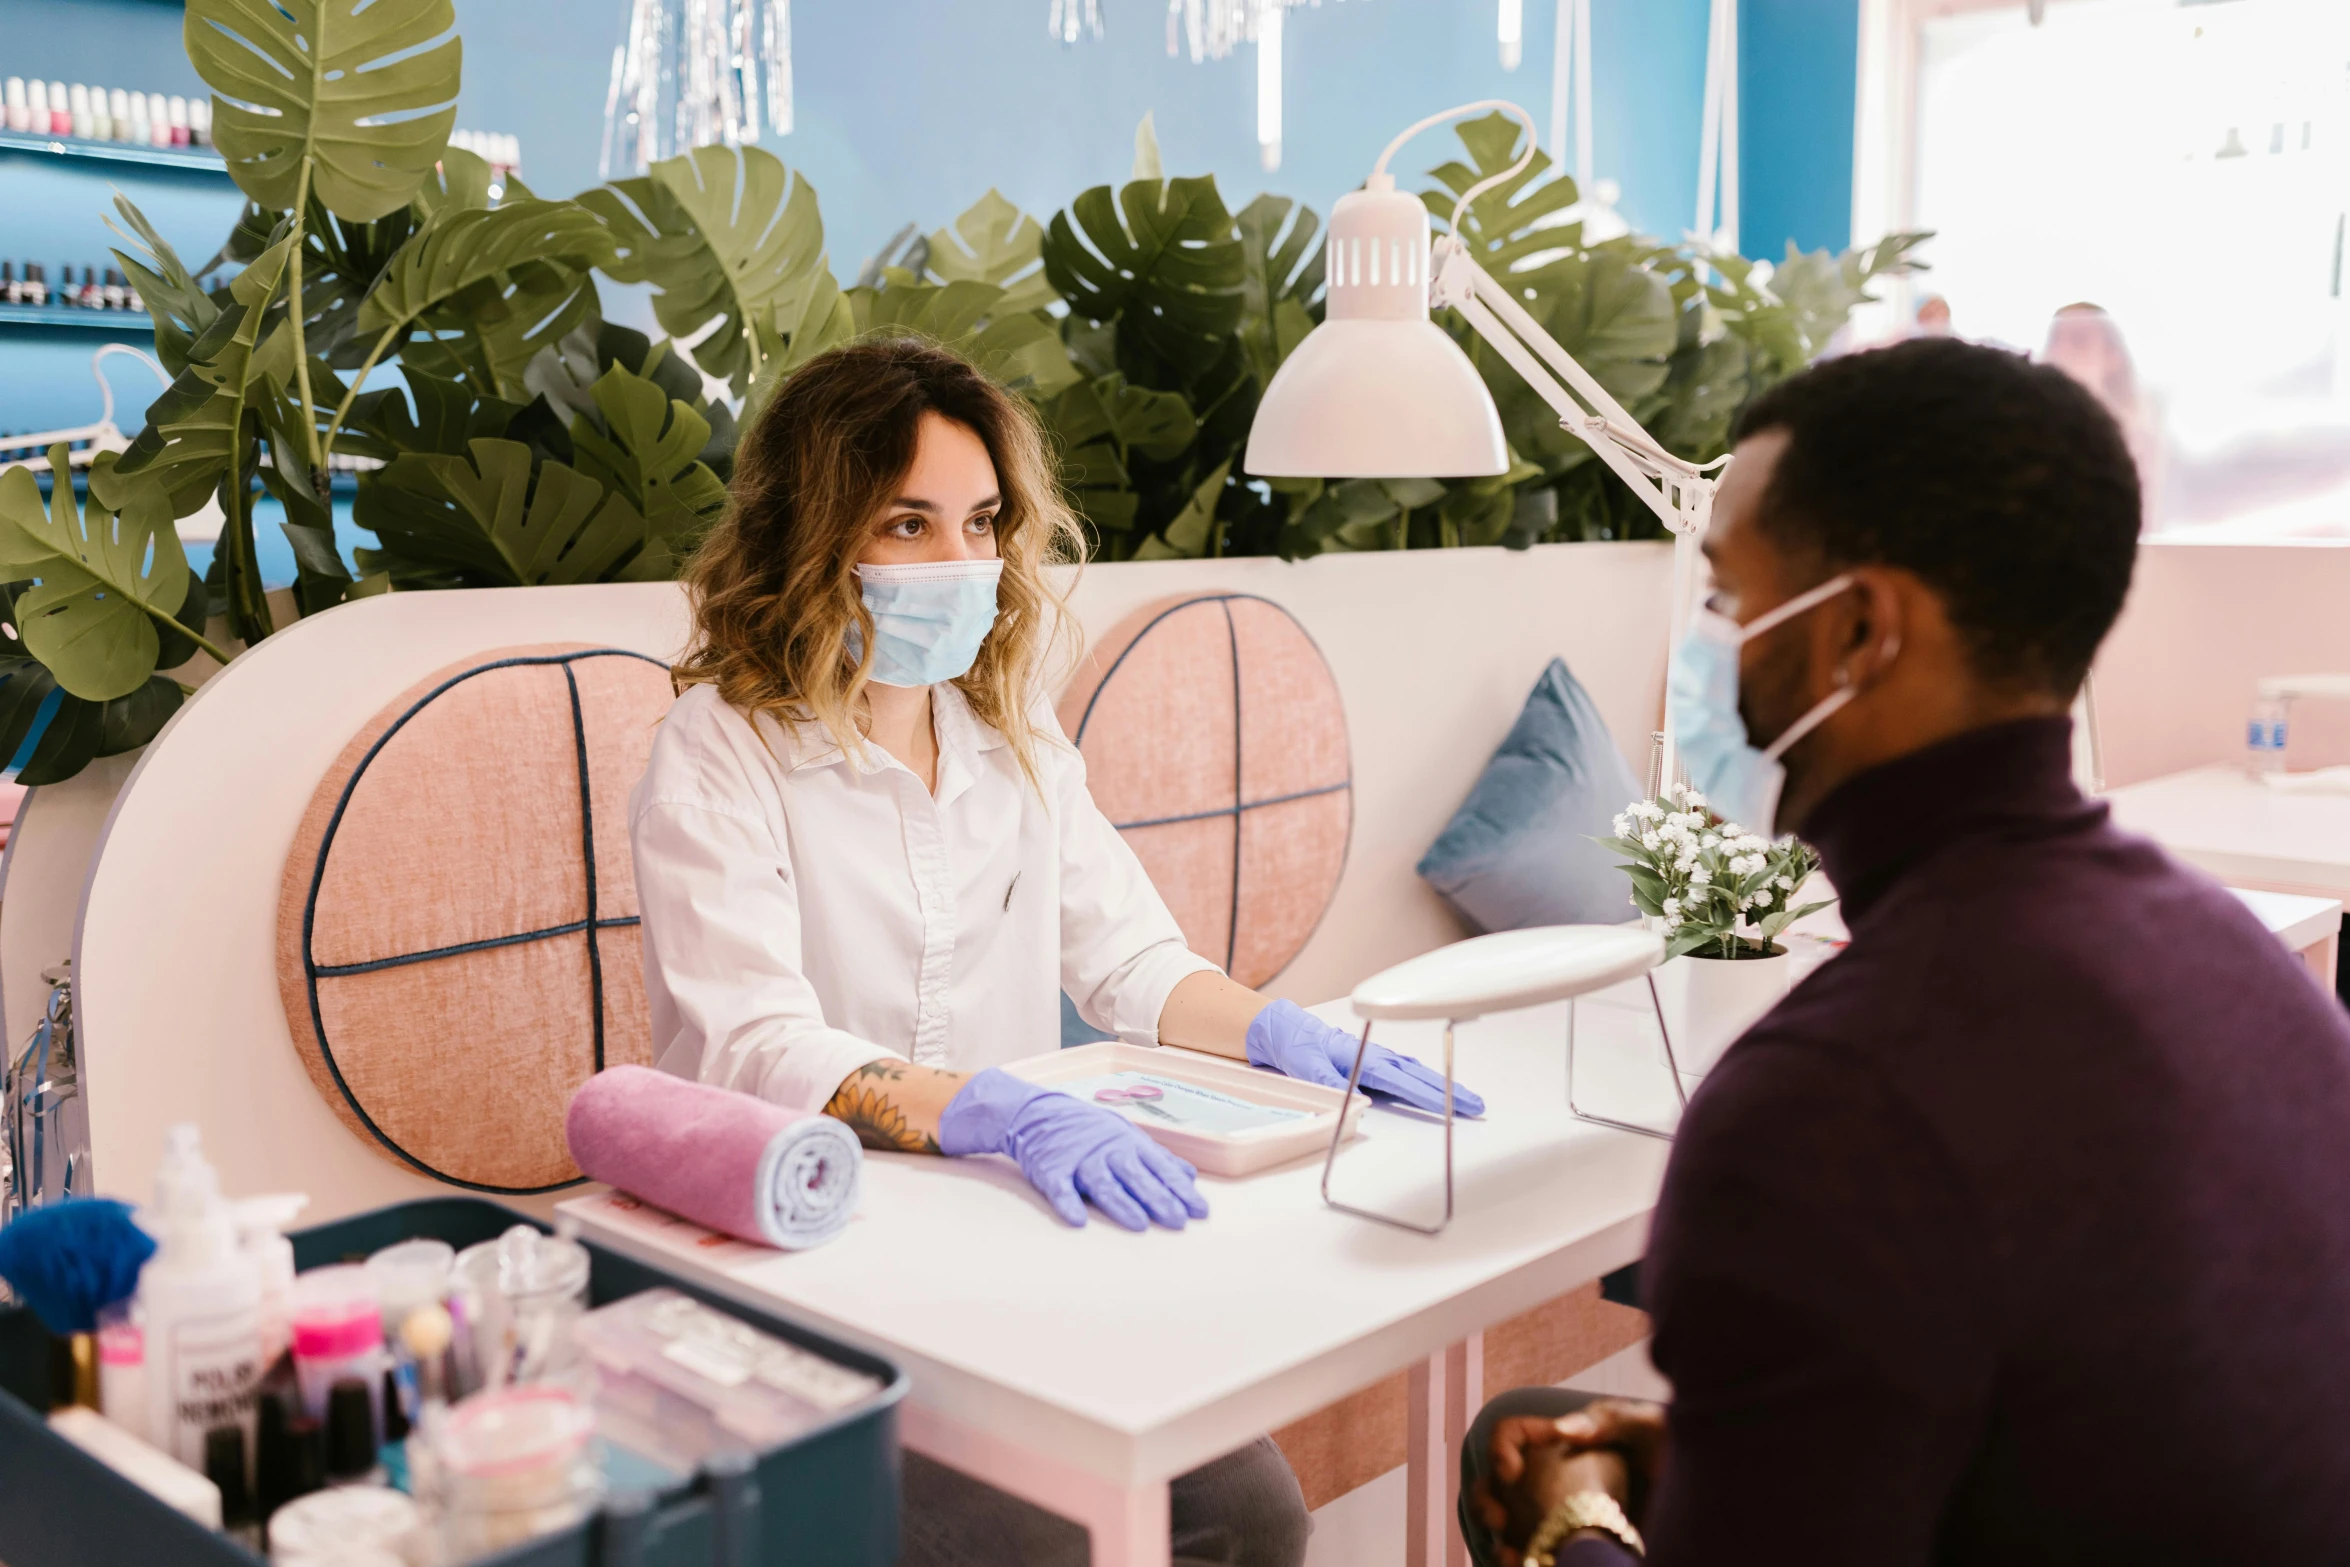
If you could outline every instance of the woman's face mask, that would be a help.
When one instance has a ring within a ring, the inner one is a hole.
[[[1850,589],[1852,577],[1839,575],[1743,625],[1709,608],[1701,608],[1672,659],[1668,680],[1668,718],[1680,765],[1714,811],[1756,833],[1773,834],[1786,774],[1780,759],[1788,749],[1854,698],[1857,688],[1844,684],[1789,725],[1766,749],[1751,744],[1739,708],[1740,651],[1743,644]]]
[[[1001,559],[968,559],[900,565],[858,565],[862,599],[877,628],[871,679],[892,686],[917,687],[955,680],[969,671],[997,616],[997,591],[1003,566]],[[857,631],[851,627],[849,651],[853,658],[859,654]]]

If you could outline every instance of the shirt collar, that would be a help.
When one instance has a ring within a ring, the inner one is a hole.
[[[1007,745],[1006,737],[971,711],[967,698],[953,684],[941,683],[932,687],[934,725],[940,748],[940,800],[947,799],[949,779],[960,775],[955,793],[975,775],[977,755]],[[877,773],[897,764],[877,747],[865,746],[861,761],[856,753],[845,749],[822,723],[812,718],[788,724],[765,712],[757,720],[762,733],[788,773],[819,766],[845,764],[860,773]]]
[[[1817,850],[1842,902],[1848,925],[1858,923],[1905,872],[1951,842],[1998,828],[2020,825],[2087,826],[2104,820],[2108,807],[2083,798],[2072,781],[2071,723],[2067,717],[2051,716],[2002,722],[1966,732],[1865,771],[1844,782],[1814,808],[1798,830]]]

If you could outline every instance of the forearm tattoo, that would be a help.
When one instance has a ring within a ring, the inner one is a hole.
[[[879,1150],[934,1154],[942,1152],[933,1133],[914,1127],[895,1095],[907,1076],[905,1062],[879,1059],[856,1069],[840,1086],[825,1107],[825,1113],[849,1125],[864,1146]]]

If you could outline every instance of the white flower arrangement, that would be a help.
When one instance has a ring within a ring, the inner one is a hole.
[[[1791,835],[1774,843],[1710,811],[1701,793],[1676,784],[1664,798],[1634,802],[1613,819],[1614,835],[1598,841],[1634,862],[1621,867],[1631,880],[1632,901],[1645,916],[1660,922],[1669,957],[1684,955],[1728,959],[1772,955],[1778,935],[1796,920],[1829,905],[1824,901],[1796,906],[1792,899],[1818,866],[1816,853]]]

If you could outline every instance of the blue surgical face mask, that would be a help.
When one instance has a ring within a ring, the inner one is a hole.
[[[1766,749],[1751,744],[1739,708],[1740,651],[1743,644],[1851,588],[1853,579],[1841,574],[1743,625],[1709,608],[1701,608],[1672,659],[1668,680],[1668,717],[1679,763],[1712,811],[1757,833],[1771,835],[1786,774],[1780,759],[1788,749],[1853,699],[1857,690],[1846,683],[1789,725]]]
[[[877,627],[871,679],[891,686],[918,687],[955,680],[969,671],[997,616],[997,591],[1002,569],[1001,559],[976,559],[897,565],[859,565],[862,600]],[[859,638],[851,628],[850,655],[857,656]]]

